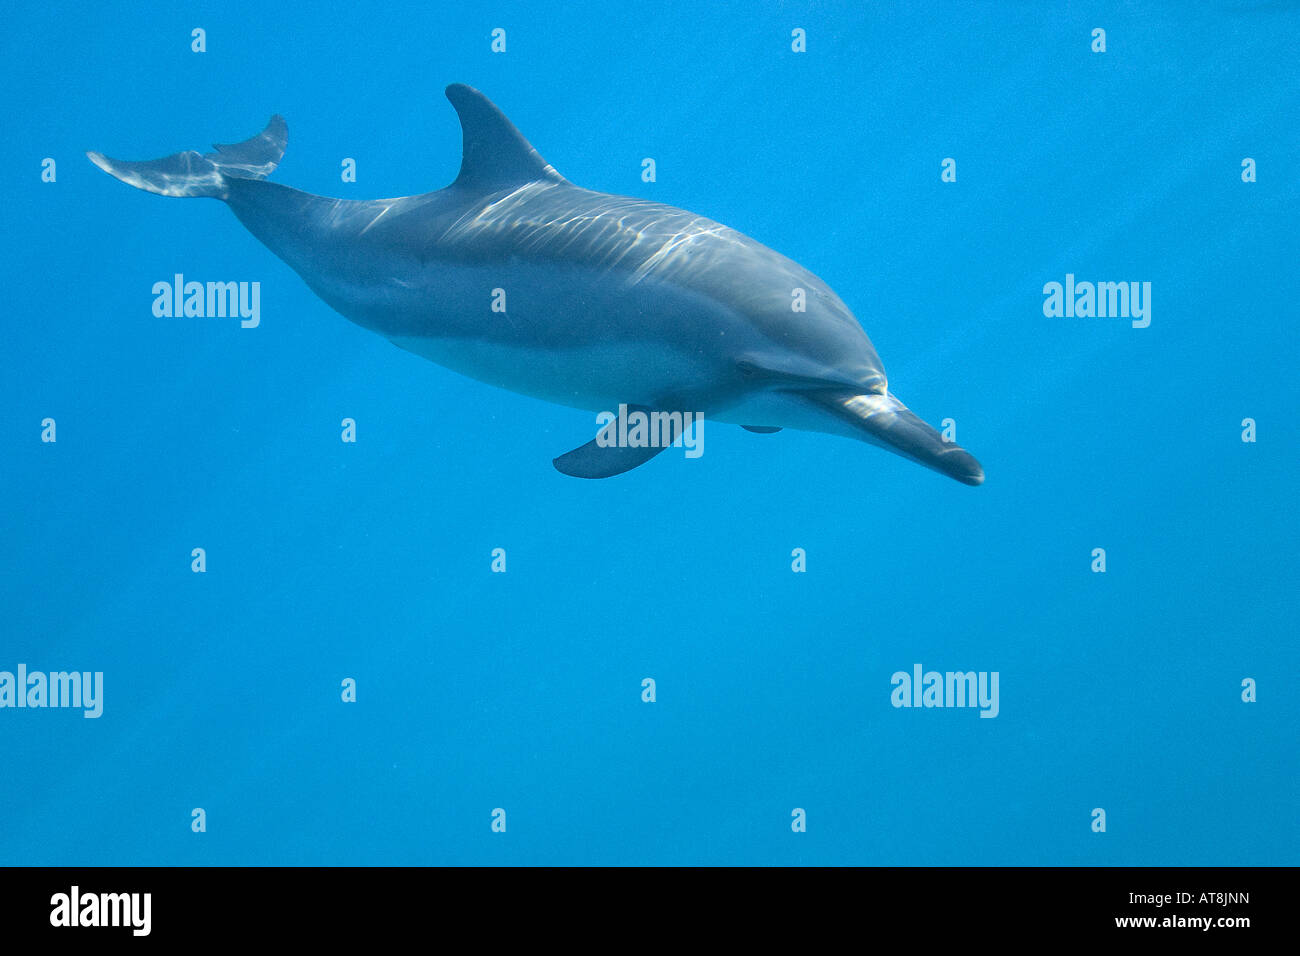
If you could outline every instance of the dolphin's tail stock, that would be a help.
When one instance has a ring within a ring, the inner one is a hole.
[[[852,391],[833,389],[803,393],[806,397],[841,420],[851,422],[857,437],[914,461],[968,485],[981,485],[984,480],[984,472],[978,461],[968,452],[954,443],[945,441],[941,434],[921,419],[889,392],[882,394],[856,394]]]
[[[281,161],[287,141],[287,124],[279,114],[273,116],[260,134],[241,143],[227,145],[215,144],[213,153],[201,154],[196,151],[186,151],[155,160],[138,162],[115,160],[93,151],[86,154],[95,165],[129,185],[164,196],[227,198],[229,179],[266,179]]]

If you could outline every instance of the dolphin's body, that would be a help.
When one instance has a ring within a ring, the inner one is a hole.
[[[319,297],[348,319],[427,359],[481,381],[546,400],[598,412],[627,407],[692,413],[765,432],[785,427],[844,435],[879,445],[970,485],[983,482],[977,460],[916,417],[889,392],[882,364],[858,321],[829,286],[802,266],[727,226],[673,207],[574,187],[554,170],[485,96],[465,85],[452,85],[446,91],[462,122],[463,158],[458,179],[444,190],[399,199],[356,201],[316,196],[266,181],[283,155],[288,129],[278,115],[257,138],[203,155],[192,151],[149,162],[123,162],[88,152],[94,163],[126,183],[163,195],[223,199],[252,233],[299,274]],[[657,454],[659,447],[606,447],[594,440],[554,461],[563,473],[603,478],[637,466]],[[504,290],[506,312],[492,311],[494,290]],[[800,289],[807,311],[792,309]]]

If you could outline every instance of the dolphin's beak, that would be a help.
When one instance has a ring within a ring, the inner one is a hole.
[[[972,455],[956,444],[944,441],[941,434],[917,416],[890,393],[874,394],[854,394],[848,391],[828,390],[804,394],[843,420],[850,421],[861,439],[880,446],[968,485],[977,486],[984,482],[984,473],[980,464]]]

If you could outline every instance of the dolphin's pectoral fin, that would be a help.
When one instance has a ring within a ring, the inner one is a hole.
[[[595,438],[582,446],[554,459],[554,467],[562,473],[574,477],[594,479],[611,477],[631,470],[650,460],[663,451],[664,447],[601,446]]]
[[[619,441],[631,437],[625,427],[621,429],[619,420],[615,419],[603,427],[596,437],[587,443],[553,460],[554,467],[562,473],[574,477],[593,479],[611,477],[631,470],[654,458],[680,436],[674,427],[672,435],[650,436],[643,430],[636,436],[645,441]],[[626,405],[629,418],[638,414],[649,417],[652,412],[650,408],[638,405]],[[661,440],[650,441],[652,437]]]
[[[754,433],[765,434],[775,433],[781,431],[781,427],[773,426],[742,425],[741,427],[746,430]]]

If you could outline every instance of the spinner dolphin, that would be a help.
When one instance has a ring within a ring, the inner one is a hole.
[[[972,486],[984,480],[976,458],[941,436],[892,395],[880,359],[856,317],[823,281],[795,262],[727,226],[672,206],[582,189],[559,175],[484,95],[458,83],[445,90],[463,126],[463,157],[458,177],[447,188],[408,198],[356,201],[317,196],[267,181],[284,154],[288,127],[278,115],[254,138],[204,154],[192,151],[144,162],[117,161],[90,151],[91,161],[123,182],[164,196],[220,198],[261,242],[297,272],[320,298],[348,319],[433,362],[483,382],[561,404],[598,412],[618,408],[693,414],[764,433],[789,428],[848,436],[880,446]],[[599,437],[553,460],[558,471],[582,478],[608,477],[636,468],[663,450],[663,444],[614,444]],[[495,289],[507,296],[504,313],[490,308]],[[803,312],[791,308],[801,289]]]

